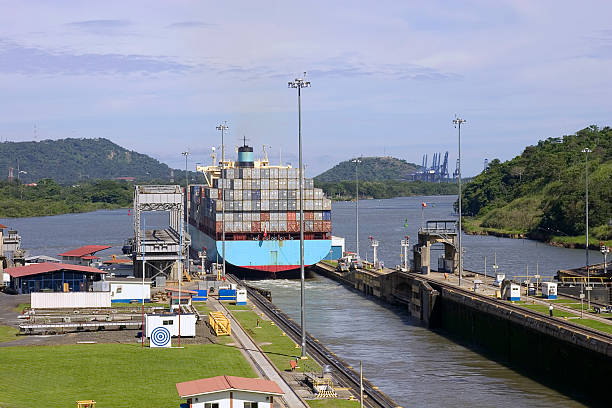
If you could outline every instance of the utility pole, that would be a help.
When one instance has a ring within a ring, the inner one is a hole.
[[[587,284],[586,291],[587,289],[587,304],[589,310],[591,306],[591,291],[590,280],[589,257],[589,212],[588,189],[588,154],[592,152],[589,148],[586,148],[581,151],[586,154],[585,155],[585,205],[586,240],[586,244],[585,248],[586,258]]]
[[[221,172],[221,184],[222,206],[222,216],[223,220],[222,225],[222,256],[223,264],[222,268],[223,278],[226,274],[226,267],[225,244],[225,210],[226,198],[224,193],[225,183],[225,159],[224,132],[230,128],[227,125],[227,121],[224,121],[224,123],[216,126],[216,130],[221,130],[221,147],[222,151]]]
[[[458,233],[459,255],[459,286],[461,286],[462,282],[463,263],[462,234],[462,194],[461,171],[461,125],[467,121],[459,117],[457,117],[453,120],[453,124],[458,128],[458,159],[457,163],[458,183],[459,194],[458,199],[458,213],[459,218],[458,223],[459,229]]]
[[[355,169],[356,191],[356,253],[359,258],[359,192],[358,169],[358,165],[362,161],[358,158],[352,160],[353,163],[355,163]]]
[[[181,218],[181,240],[179,248],[179,264],[178,293],[178,317],[179,315],[178,324],[178,345],[180,348],[181,340],[181,296],[182,278],[184,271],[184,264],[187,263],[188,265],[188,252],[185,257],[185,261],[183,261],[183,240],[184,230],[186,226],[187,209],[188,203],[188,157],[190,153],[189,151],[185,151],[180,154],[185,155],[185,173],[186,177],[185,198],[185,214]]]
[[[604,257],[604,275],[607,275],[607,256],[611,249],[602,242],[600,244],[600,250],[602,254]]]
[[[305,282],[304,259],[304,187],[303,189],[304,181],[302,151],[301,118],[301,89],[304,88],[310,87],[310,82],[306,80],[306,72],[304,72],[303,78],[297,78],[293,81],[288,82],[288,88],[297,88],[298,104],[298,133],[299,155],[299,179],[300,201],[300,266],[301,288],[301,327],[302,331],[301,336],[301,358],[306,359],[306,341],[305,318]]]

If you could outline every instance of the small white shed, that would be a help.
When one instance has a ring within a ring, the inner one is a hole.
[[[157,327],[164,327],[168,329],[172,337],[178,337],[179,333],[179,314],[145,314],[146,333],[146,337],[150,338],[152,331]],[[181,337],[195,337],[196,333],[196,326],[197,316],[194,314],[188,314],[182,313],[180,316],[180,333]]]
[[[542,295],[544,298],[551,299],[557,299],[557,283],[555,282],[542,282]]]
[[[210,378],[195,380],[176,384],[177,391],[181,399],[185,399],[191,408],[203,408],[214,407],[218,408],[243,407],[272,408],[274,403],[273,398],[284,394],[280,387],[274,382],[269,380],[228,376],[219,376]]]
[[[144,287],[142,279],[134,278],[108,278],[103,281],[94,282],[93,287],[95,291],[101,291],[99,292],[109,291],[111,296],[111,303],[119,303],[142,302],[143,296],[144,295],[145,302],[150,301],[151,285],[153,283],[145,278]]]

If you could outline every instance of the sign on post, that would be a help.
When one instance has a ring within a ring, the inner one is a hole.
[[[161,348],[165,347],[167,348],[171,347],[171,333],[167,328],[162,326],[158,326],[152,330],[150,338],[150,347],[155,348]]]

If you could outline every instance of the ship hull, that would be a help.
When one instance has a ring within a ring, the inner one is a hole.
[[[236,241],[225,241],[226,262],[234,266],[255,271],[274,273],[285,272],[300,268],[300,240],[238,240]],[[189,229],[192,242],[192,248],[198,251],[205,249],[209,262],[223,262],[223,241],[217,241],[190,224]],[[331,240],[304,240],[304,265],[308,266],[316,263],[328,255],[331,249]]]

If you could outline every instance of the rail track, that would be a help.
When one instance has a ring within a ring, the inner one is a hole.
[[[359,374],[355,372],[352,368],[319,342],[313,337],[307,333],[306,338],[308,353],[316,362],[322,365],[329,365],[334,369],[333,373],[334,377],[340,385],[352,389],[356,396],[360,394],[360,381]],[[243,283],[233,275],[229,275],[233,280],[247,288],[247,292],[251,300],[270,318],[274,321],[276,325],[298,344],[301,344],[301,327],[285,314],[265,298],[256,290]],[[399,405],[379,390],[367,380],[363,379],[364,406],[374,408],[395,408]]]

